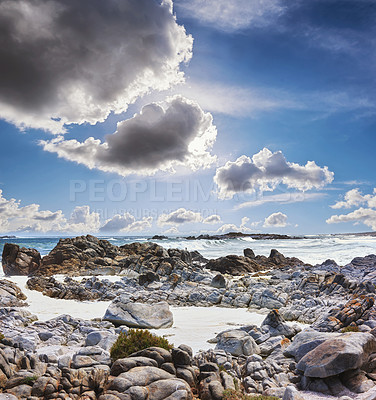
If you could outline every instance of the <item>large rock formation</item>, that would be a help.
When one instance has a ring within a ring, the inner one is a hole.
[[[30,249],[18,246],[17,244],[10,243],[6,243],[3,250],[2,257],[2,262],[3,270],[5,275],[27,275],[32,274],[40,268],[41,257],[38,251],[34,249]]]
[[[113,245],[106,240],[102,240],[90,235],[73,238],[60,239],[58,243],[50,253],[42,259],[41,265],[37,272],[38,275],[49,276],[57,273],[61,274],[76,275],[94,274],[105,273],[114,274],[120,271],[119,263],[115,259],[120,253],[119,248]]]
[[[376,340],[374,336],[368,333],[346,333],[335,338],[329,339],[319,345],[309,352],[301,359],[297,365],[297,369],[303,372],[306,377],[315,378],[325,378],[337,375],[349,370],[354,370],[363,366],[368,359],[370,354],[376,352]]]
[[[173,315],[169,309],[169,305],[165,302],[161,302],[151,305],[146,304],[129,302],[127,299],[120,297],[112,302],[106,311],[103,320],[111,322],[116,325],[125,325],[129,327],[140,328],[155,328],[155,329],[172,327],[173,322]]]
[[[206,264],[206,268],[223,273],[234,275],[238,275],[260,271],[260,270],[277,268],[289,266],[305,265],[302,261],[296,258],[292,258],[286,257],[275,249],[271,250],[269,257],[258,255],[256,257],[251,249],[244,249],[244,256],[230,255],[211,260]]]

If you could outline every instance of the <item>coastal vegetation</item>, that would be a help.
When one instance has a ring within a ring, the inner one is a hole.
[[[120,333],[116,341],[111,348],[110,353],[111,357],[114,361],[118,359],[127,357],[132,354],[150,347],[158,347],[163,348],[170,351],[173,347],[168,341],[167,339],[153,334],[147,330],[143,329],[129,329],[128,331]]]

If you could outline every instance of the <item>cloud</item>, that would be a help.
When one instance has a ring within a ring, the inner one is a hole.
[[[340,201],[331,206],[331,208],[336,209],[357,207],[361,205],[365,205],[369,208],[361,207],[347,214],[337,215],[333,215],[325,221],[329,224],[344,222],[364,223],[367,226],[371,227],[372,230],[376,230],[376,188],[373,189],[373,193],[369,194],[363,195],[357,187],[345,193],[344,201]]]
[[[276,212],[265,218],[263,226],[266,227],[285,227],[287,224],[287,215],[286,215],[281,212]]]
[[[328,170],[326,166],[322,168],[318,166],[314,161],[309,161],[304,165],[288,162],[285,158],[281,151],[272,153],[269,149],[265,148],[251,158],[244,155],[240,157],[234,162],[227,162],[224,166],[217,169],[214,180],[218,187],[219,198],[231,198],[237,193],[243,192],[252,193],[257,190],[262,191],[273,191],[279,184],[283,184],[290,188],[297,189],[303,191],[315,188],[321,188],[327,184],[332,182],[334,178],[334,173]]]
[[[179,230],[174,226],[171,227],[163,232],[165,234],[179,234]]]
[[[159,216],[158,221],[158,225],[162,226],[169,225],[177,225],[187,223],[196,223],[201,221],[203,216],[198,212],[194,212],[190,210],[187,210],[183,208],[180,208],[168,214],[163,214]]]
[[[367,204],[370,208],[376,208],[376,189],[375,187],[372,194],[364,195],[360,192],[358,188],[347,191],[344,197],[344,201],[340,201],[331,206],[331,208],[336,209],[345,208],[349,208],[363,204]]]
[[[216,232],[219,233],[238,232],[243,232],[243,233],[252,231],[251,230],[251,228],[247,227],[248,222],[249,224],[250,219],[247,217],[243,217],[239,226],[229,223],[224,224],[219,228],[218,228]],[[255,224],[251,223],[251,227]]]
[[[221,222],[221,217],[218,215],[214,214],[206,218],[202,221],[205,224],[217,224]]]
[[[362,207],[348,214],[336,215],[331,216],[331,217],[325,221],[329,224],[345,222],[352,222],[357,223],[361,222],[367,226],[371,227],[372,230],[376,230],[376,210],[369,208],[362,208]]]
[[[104,121],[111,111],[118,113],[125,111],[128,105],[151,90],[165,90],[184,80],[184,75],[179,64],[191,60],[193,38],[186,34],[184,27],[178,25],[172,11],[172,2],[168,0],[159,1],[151,0],[79,0],[0,0],[0,20],[2,43],[0,50],[0,117],[22,128],[40,128],[57,134],[65,131],[65,124],[95,123]]]
[[[87,206],[77,206],[72,213],[67,223],[65,230],[72,232],[86,232],[84,231],[94,232],[98,231],[100,224],[100,217],[99,213],[94,212],[90,212],[90,207],[86,205]]]
[[[106,136],[105,143],[91,137],[82,142],[75,140],[64,140],[61,136],[49,141],[40,141],[45,151],[56,153],[59,157],[82,164],[91,169],[95,168],[107,172],[114,172],[124,176],[131,174],[147,175],[153,174],[159,170],[165,170],[173,171],[174,167],[183,165],[195,170],[208,167],[217,159],[209,153],[215,141],[217,133],[211,114],[203,112],[201,108],[196,103],[179,96],[168,99],[164,108],[159,104],[154,103],[144,106],[141,112],[130,119],[118,123],[116,132]]]
[[[107,220],[101,228],[100,214],[94,211],[90,211],[90,207],[86,205],[82,206],[76,206],[68,219],[61,210],[54,212],[47,210],[40,210],[39,204],[33,204],[25,206],[21,206],[19,201],[12,199],[8,200],[4,198],[0,189],[0,232],[51,233],[80,233],[84,234],[88,233],[105,232],[124,232],[145,231],[152,227],[153,217],[145,217],[137,221],[133,215],[127,213],[120,215],[116,215],[112,218]]]
[[[175,4],[178,11],[188,17],[195,18],[203,24],[210,26],[216,29],[231,32],[244,29],[250,26],[262,27],[270,24],[273,20],[284,12],[284,8],[280,0],[234,0],[230,1],[226,0],[177,0]]]
[[[265,196],[264,196],[262,192],[260,198],[256,198],[255,200],[245,202],[235,206],[233,210],[238,210],[243,208],[260,206],[267,203],[275,203],[286,204],[300,202],[309,201],[313,201],[327,196],[327,193],[320,193],[292,192],[285,192],[287,193]]]
[[[32,204],[25,206],[21,206],[20,202],[15,199],[5,199],[0,189],[0,232],[36,232],[40,233],[53,232],[80,232],[84,233],[89,232],[96,232],[100,226],[99,218],[99,214],[95,212],[90,212],[89,206],[76,206],[69,218],[66,218],[61,210],[56,211],[44,210],[40,210],[40,205],[36,204]]]
[[[159,216],[158,221],[158,226],[173,225],[179,225],[187,223],[197,223],[201,222],[207,224],[215,224],[221,222],[221,219],[219,215],[211,215],[204,219],[200,212],[195,212],[184,208],[180,208],[168,214],[163,214]]]
[[[116,214],[111,218],[105,221],[104,225],[100,228],[100,232],[123,232],[142,231],[151,228],[153,219],[152,217],[145,217],[140,220],[136,220],[134,216],[129,213],[125,213],[123,214]]]

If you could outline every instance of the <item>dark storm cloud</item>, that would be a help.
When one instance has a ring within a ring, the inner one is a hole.
[[[96,122],[104,120],[110,111],[120,112],[125,110],[128,104],[150,89],[165,89],[183,79],[178,64],[191,58],[192,38],[186,35],[184,28],[178,25],[171,11],[170,1],[142,0],[0,0],[0,117],[19,125],[48,129],[56,133],[62,131],[64,123]]]
[[[165,109],[154,103],[148,105],[143,108],[140,114],[136,114],[133,118],[120,122],[115,133],[106,136],[105,143],[90,137],[83,142],[72,140],[65,140],[61,137],[50,141],[42,141],[41,143],[46,151],[57,153],[59,157],[105,171],[117,173],[124,176],[132,173],[143,174],[153,173],[160,169],[165,170],[171,170],[177,165],[184,165],[193,169],[204,168],[212,164],[215,159],[209,152],[216,138],[216,129],[212,122],[211,114],[203,112],[198,104],[181,97],[175,97],[168,101]]]

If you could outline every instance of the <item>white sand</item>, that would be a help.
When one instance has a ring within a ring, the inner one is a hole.
[[[266,315],[254,312],[250,312],[244,308],[235,309],[231,308],[211,307],[170,307],[174,317],[174,323],[173,327],[167,329],[151,330],[159,335],[167,335],[169,340],[175,345],[186,344],[192,347],[195,353],[201,349],[207,349],[212,348],[216,345],[207,343],[207,340],[215,337],[217,333],[230,328],[253,324],[260,325]],[[27,297],[28,310],[37,316],[39,320],[47,320],[63,314],[68,314],[73,317],[85,319],[102,318],[111,301],[81,302],[73,300],[67,300],[53,299],[42,295],[40,292],[28,290],[25,285],[28,278],[24,276],[12,276],[10,280],[18,284]]]

